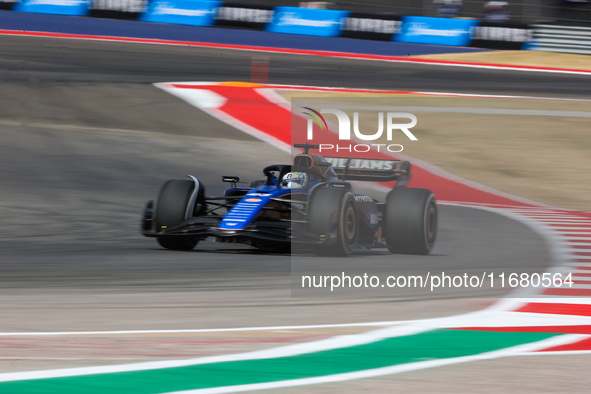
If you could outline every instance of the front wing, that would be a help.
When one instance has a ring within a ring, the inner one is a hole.
[[[189,218],[175,226],[160,232],[155,232],[154,217],[154,201],[149,201],[146,207],[142,221],[141,232],[146,237],[164,238],[171,237],[191,237],[202,239],[209,237],[216,237],[219,241],[232,242],[247,242],[253,240],[269,242],[288,243],[321,244],[323,240],[308,234],[300,228],[300,223],[294,223],[288,220],[256,220],[243,230],[223,230],[218,228],[224,216],[206,216]]]

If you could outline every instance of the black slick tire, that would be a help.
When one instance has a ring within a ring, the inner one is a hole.
[[[325,238],[325,242],[316,248],[317,253],[321,255],[346,256],[351,254],[354,250],[357,243],[359,232],[359,217],[354,196],[348,189],[334,188],[329,187],[316,190],[311,198],[309,216],[310,224],[309,228],[311,232],[321,238]]]
[[[438,214],[435,196],[429,189],[399,187],[390,191],[387,197],[385,210],[383,216],[383,234],[390,252],[398,254],[426,255],[430,253],[434,246],[437,234],[438,220]]]
[[[155,213],[155,224],[157,232],[161,232],[177,225],[186,219],[187,206],[191,197],[194,187],[194,182],[187,180],[169,180],[163,185],[158,198]],[[199,241],[191,237],[168,237],[164,236],[157,239],[158,243],[164,248],[176,250],[192,250]]]

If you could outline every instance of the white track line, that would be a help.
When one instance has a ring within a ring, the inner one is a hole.
[[[418,334],[433,329],[429,326],[401,326],[367,332],[362,334],[338,336],[316,341],[242,353],[218,356],[212,356],[180,360],[155,361],[129,364],[92,367],[69,368],[65,369],[18,372],[0,374],[0,382],[77,376],[160,369],[165,368],[172,368],[214,363],[287,357],[321,351],[366,344],[388,338]]]
[[[72,368],[52,370],[17,372],[0,374],[0,382],[101,374],[149,370],[225,362],[288,357],[322,351],[373,343],[384,339],[418,334],[440,328],[487,327],[505,327],[510,326],[517,327],[591,324],[591,317],[584,317],[578,316],[507,312],[507,306],[524,305],[521,300],[504,300],[484,310],[456,316],[418,320],[400,321],[400,325],[353,335],[343,335],[316,341],[242,353],[219,356],[213,356],[181,360],[169,360],[105,366]],[[569,335],[560,335],[561,339]]]
[[[527,354],[552,347],[574,343],[589,337],[585,335],[564,335],[532,343],[489,352],[476,355],[443,359],[424,361],[392,366],[355,372],[331,375],[321,377],[297,379],[284,381],[254,384],[221,387],[206,389],[179,391],[167,394],[219,394],[257,390],[273,389],[347,381],[382,376],[437,367],[469,362],[496,359],[506,357],[518,356]]]
[[[104,331],[77,331],[55,332],[12,332],[0,333],[0,337],[13,336],[57,336],[80,335],[114,335],[137,334],[156,334],[169,333],[173,334],[180,333],[204,333],[227,332],[258,331],[295,330],[300,330],[326,328],[364,327],[385,327],[400,324],[396,321],[384,321],[382,322],[370,322],[356,323],[334,324],[305,325],[293,326],[275,326],[253,327],[227,328],[201,329],[151,330],[126,330]]]
[[[318,91],[330,93],[332,92],[339,93],[345,92],[370,93],[370,92],[395,94],[398,93],[405,93],[422,95],[445,96],[456,96],[463,97],[484,98],[518,99],[548,100],[561,101],[591,102],[591,99],[580,99],[570,98],[529,96],[509,95],[474,94],[467,93],[447,92],[413,91],[398,91],[390,90],[368,89],[358,89],[343,87],[313,87],[302,85],[291,85],[267,84],[264,86],[271,86],[278,90],[289,90],[310,91],[308,92]],[[178,82],[178,84],[188,85],[189,83]],[[197,82],[194,84],[202,84],[201,82]],[[215,84],[215,82],[211,82],[211,84]]]

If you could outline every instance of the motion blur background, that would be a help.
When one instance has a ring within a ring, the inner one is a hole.
[[[384,0],[350,1],[346,0],[319,2],[300,2],[296,0],[234,0],[225,4],[244,6],[244,5],[259,5],[272,7],[285,6],[297,7],[301,6],[369,13],[439,17],[437,16],[496,20],[519,23],[556,23],[579,26],[591,26],[591,6],[587,0],[532,0],[510,1],[458,0],[396,0],[390,1]],[[139,14],[145,10],[149,0],[94,0],[91,7],[91,16],[113,16],[108,13],[119,11],[129,13],[128,18],[133,18],[133,14]],[[0,9],[11,9],[18,0],[1,0]]]
[[[423,145],[408,146],[408,155],[465,178],[523,198],[574,210],[589,210],[590,116],[588,73],[526,72],[514,69],[465,68],[428,64],[414,59],[506,64],[589,70],[591,11],[589,2],[547,1],[343,1],[302,3],[287,1],[182,2],[21,0],[1,3],[0,28],[5,33],[0,40],[0,154],[3,216],[0,243],[0,333],[142,330],[213,329],[204,333],[171,333],[4,336],[0,342],[0,373],[220,355],[314,341],[342,334],[360,334],[369,328],[354,327],[218,332],[219,328],[361,323],[442,317],[483,309],[510,290],[483,294],[469,289],[448,298],[422,294],[413,298],[389,296],[341,299],[291,298],[290,256],[258,252],[248,247],[202,242],[191,252],[166,251],[139,235],[138,224],[143,203],[155,197],[164,180],[195,174],[206,182],[208,194],[222,194],[221,175],[234,174],[245,180],[258,179],[265,164],[289,161],[289,155],[153,85],[165,82],[205,82],[225,93],[247,91],[251,83],[424,92],[551,98],[514,101],[506,97],[484,98],[390,94],[388,106],[415,108],[419,121],[416,131]],[[366,254],[350,257],[353,264],[371,258],[385,272],[403,273],[420,267],[459,273],[474,269],[492,271],[518,266],[530,272],[541,272],[558,263],[546,239],[523,223],[495,213],[463,206],[441,206],[441,230],[433,256]],[[540,359],[487,361],[397,378],[371,379],[358,385],[324,387],[335,392],[354,391],[391,392],[394,382],[410,392],[500,390],[530,392],[550,387],[587,392],[589,355],[555,355]],[[256,47],[297,50],[326,50],[399,58],[394,62],[256,51]],[[68,39],[76,35],[175,41],[175,45]],[[361,94],[317,93],[329,103],[333,96],[357,98],[360,105],[385,105]],[[302,23],[339,21],[337,28],[302,31]],[[295,15],[290,26],[279,26],[273,15],[289,12]],[[285,99],[310,94],[286,89],[279,94]],[[250,46],[247,51],[230,50],[223,45]],[[211,46],[190,46],[191,40]],[[268,115],[263,106],[256,115]],[[591,291],[584,283],[578,290]]]

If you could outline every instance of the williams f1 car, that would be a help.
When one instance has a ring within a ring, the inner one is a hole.
[[[197,177],[189,175],[190,180],[169,180],[162,187],[156,201],[147,201],[140,227],[144,236],[156,238],[161,247],[178,250],[191,250],[201,240],[212,237],[219,242],[236,242],[248,244],[259,248],[286,251],[292,246],[308,247],[323,255],[349,255],[357,248],[367,249],[385,247],[392,253],[409,254],[428,254],[434,246],[437,231],[438,211],[434,194],[426,189],[405,187],[411,175],[409,161],[326,158],[308,151],[318,149],[318,145],[296,144],[295,148],[303,148],[303,153],[295,156],[292,165],[271,165],[262,169],[266,179],[252,182],[249,187],[238,187],[239,178],[235,176],[223,176],[223,181],[232,184],[221,196],[207,196],[204,183]],[[368,196],[355,193],[349,181],[396,182],[383,203]]]

